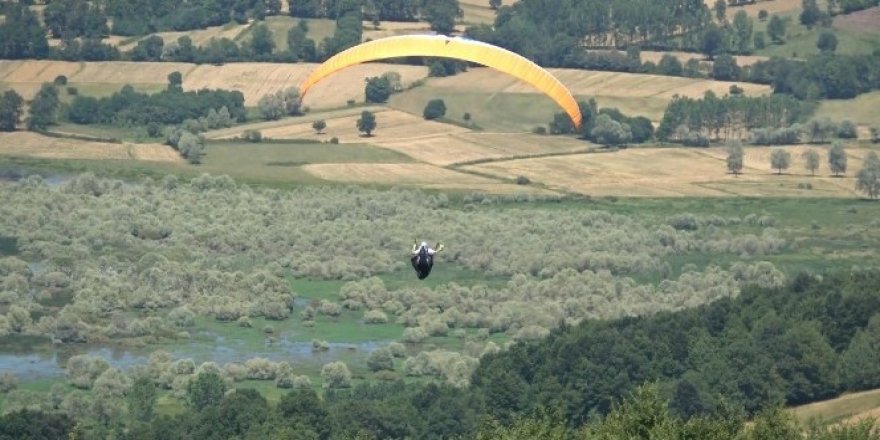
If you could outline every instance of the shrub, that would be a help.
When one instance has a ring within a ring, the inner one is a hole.
[[[19,383],[18,379],[13,373],[9,372],[0,373],[0,393],[7,393],[17,388]]]
[[[321,375],[324,381],[324,387],[329,388],[347,388],[351,386],[351,373],[345,363],[341,361],[336,361],[324,365],[321,372]]]
[[[856,124],[849,120],[844,120],[839,124],[837,132],[837,136],[840,138],[849,139],[854,139],[858,137]]]
[[[253,143],[258,143],[262,142],[263,138],[262,133],[258,130],[249,129],[244,131],[243,136],[246,141]]]
[[[57,75],[53,81],[53,84],[58,86],[62,86],[67,85],[68,81],[67,77],[64,75]]]
[[[427,332],[421,327],[411,327],[405,329],[403,333],[403,342],[416,343],[423,342],[428,336]]]
[[[431,99],[428,103],[424,109],[423,114],[424,118],[428,120],[432,120],[443,117],[446,113],[446,109],[445,102],[441,99]]]
[[[383,311],[379,310],[368,310],[364,315],[364,322],[367,324],[383,324],[388,322],[388,317]]]
[[[327,341],[314,339],[312,341],[312,350],[315,351],[321,352],[322,351],[328,351],[329,349],[329,345]]]
[[[67,90],[68,95],[73,96],[77,96],[78,94],[78,87],[68,86],[66,90]]]
[[[530,179],[528,177],[520,175],[516,177],[515,182],[518,185],[527,185],[531,183]]]
[[[547,133],[547,128],[543,126],[537,126],[533,128],[532,131],[535,134],[542,135],[546,135]]]
[[[370,371],[374,372],[382,370],[394,371],[394,363],[393,356],[390,350],[386,348],[379,348],[370,354],[367,360],[367,365]]]

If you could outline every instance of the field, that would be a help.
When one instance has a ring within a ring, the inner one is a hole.
[[[176,151],[165,145],[159,144],[126,144],[106,143],[49,137],[29,132],[4,133],[0,140],[0,156],[24,156],[52,159],[128,160],[154,162],[180,163],[181,159]]]
[[[205,157],[203,165],[199,167],[200,171],[216,174],[225,174],[250,181],[265,182],[313,182],[318,181],[313,174],[305,170],[305,166],[312,164],[380,163],[385,165],[411,162],[410,158],[392,151],[361,144],[335,145],[331,144],[285,143],[263,143],[257,144],[233,142],[217,142],[208,144],[208,153]]]
[[[835,52],[842,54],[869,54],[880,47],[880,27],[864,25],[863,21],[872,19],[879,13],[872,9],[846,15],[839,15],[835,17],[831,30],[838,39],[838,45]],[[787,20],[785,42],[781,45],[773,45],[768,38],[766,49],[756,51],[757,55],[805,58],[819,53],[816,43],[821,33],[829,30],[820,26],[815,26],[811,29],[799,23],[799,12],[795,11],[782,16]],[[770,20],[762,22],[756,20],[754,31],[766,32],[766,27]]]
[[[540,125],[545,125],[551,121],[554,113],[561,111],[551,99],[537,94],[534,88],[512,77],[487,68],[476,68],[452,77],[430,79],[424,86],[415,88],[393,96],[389,103],[392,107],[414,114],[420,114],[429,100],[442,97],[447,107],[447,119],[463,123],[463,113],[471,113],[472,122],[487,131],[527,132]],[[748,95],[770,93],[769,86],[656,75],[645,75],[611,72],[586,71],[569,69],[550,69],[580,100],[595,97],[600,107],[615,107],[627,114],[644,116],[654,121],[659,121],[669,101],[676,95],[698,97],[709,89],[720,95],[727,94],[732,83],[742,87]]]
[[[692,149],[637,148],[611,153],[581,154],[495,162],[463,167],[463,169],[506,178],[522,175],[551,189],[578,193],[595,196],[646,197],[784,196],[789,197],[854,197],[853,171],[848,172],[848,177],[836,178],[828,176],[827,166],[824,162],[816,177],[811,177],[803,167],[800,157],[805,147],[786,147],[792,154],[792,166],[785,175],[777,176],[769,165],[770,148],[750,147],[745,150],[744,173],[738,177],[727,174],[724,161],[726,154],[722,148]],[[862,149],[848,149],[848,170],[858,170],[866,150]]]
[[[485,23],[490,24],[494,23],[495,17],[495,11],[490,8],[488,0],[459,0],[460,7],[464,13],[463,20],[464,22],[469,24],[474,23]],[[501,5],[506,5],[508,6],[514,3],[514,0],[503,0]]]
[[[711,61],[706,61],[704,54],[690,52],[668,51],[640,51],[640,58],[642,62],[652,62],[658,65],[664,54],[670,54],[674,56],[683,64],[692,59],[711,64]],[[736,55],[734,57],[740,67],[749,66],[758,62],[768,60],[768,56],[748,55]]]
[[[180,63],[108,62],[79,63],[56,61],[0,61],[0,83],[16,90],[29,100],[44,82],[51,82],[57,75],[66,75],[70,86],[99,89],[109,94],[127,84],[138,84],[144,86],[164,86],[170,73],[177,71],[183,73],[183,85],[185,90],[197,90],[203,88],[221,88],[241,91],[245,97],[246,105],[255,106],[262,96],[285,88],[298,86],[314,68],[316,64],[238,63],[221,66]],[[316,108],[323,108],[344,106],[348,100],[363,101],[363,79],[391,71],[400,72],[404,86],[427,75],[427,69],[423,67],[375,63],[371,63],[350,68],[336,74],[315,86],[304,100],[304,105]]]
[[[800,406],[791,409],[797,418],[804,421],[814,418],[827,421],[854,422],[869,417],[880,417],[880,390],[871,390],[862,392],[846,394],[840,397],[833,399]]]
[[[816,111],[816,116],[821,117],[826,116],[833,120],[838,121],[848,119],[858,124],[876,127],[880,127],[880,91],[873,91],[859,96],[853,99],[841,100],[822,100]]]
[[[179,38],[183,36],[189,36],[194,46],[206,46],[211,39],[218,39],[227,38],[231,40],[236,40],[249,29],[249,24],[240,24],[232,22],[225,25],[208,27],[204,29],[174,32],[175,31],[159,32],[152,34],[162,38],[166,46],[172,43],[176,43]],[[142,39],[137,37],[129,38],[112,37],[111,43],[115,42],[120,49],[125,51],[134,49],[137,42]]]

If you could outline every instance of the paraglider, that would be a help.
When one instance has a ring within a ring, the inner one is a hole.
[[[579,106],[570,92],[562,83],[549,72],[531,61],[511,51],[483,42],[462,38],[452,38],[440,35],[407,35],[389,37],[362,43],[337,54],[320,65],[301,83],[299,89],[301,100],[312,86],[336,72],[353,65],[382,59],[413,56],[427,56],[453,58],[481,64],[513,76],[533,86],[555,101],[567,113],[575,127],[581,128],[581,114]]]
[[[438,243],[436,250],[429,247],[427,243],[423,241],[419,244],[414,243],[411,253],[411,263],[416,272],[419,279],[422,280],[428,277],[432,269],[434,256],[438,252],[443,250],[443,245]]]

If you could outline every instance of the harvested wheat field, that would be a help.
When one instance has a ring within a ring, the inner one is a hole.
[[[378,27],[374,26],[371,22],[365,21],[363,24],[364,31],[362,37],[363,41],[374,40],[387,37],[402,35],[421,35],[433,33],[428,22],[398,22],[386,21],[380,22]],[[456,25],[454,34],[462,34],[465,30],[465,25]]]
[[[309,139],[317,141],[328,140],[332,137],[336,137],[340,143],[360,143],[367,142],[377,145],[381,145],[385,142],[406,142],[427,137],[444,136],[452,133],[468,131],[466,129],[452,125],[429,121],[401,111],[379,109],[374,111],[377,126],[372,136],[368,137],[363,136],[357,129],[356,122],[360,117],[360,112],[326,120],[327,127],[323,130],[323,134],[317,134],[312,127],[312,122],[298,122],[298,118],[290,120],[290,124],[261,129],[263,136],[276,139]]]
[[[531,134],[485,133],[462,132],[464,133],[452,133],[441,136],[427,136],[415,139],[383,141],[371,143],[400,152],[421,161],[440,166],[445,166],[485,160],[523,157],[528,156],[582,152],[592,148],[591,144],[573,138],[540,136]]]
[[[522,175],[533,181],[545,184],[548,188],[598,196],[671,197],[696,196],[750,196],[853,197],[855,184],[851,177],[835,178],[824,175],[812,177],[799,171],[801,147],[791,147],[794,174],[775,175],[769,168],[770,148],[747,148],[743,174],[737,177],[726,173],[724,149],[655,148],[631,149],[615,152],[561,156],[495,162],[464,167],[464,169],[506,178]],[[865,151],[850,151],[850,169],[858,169]]]
[[[419,115],[428,101],[434,98],[443,98],[447,108],[447,118],[460,121],[464,112],[469,112],[475,123],[488,131],[515,132],[530,131],[537,126],[544,126],[552,120],[554,113],[562,111],[558,106],[531,86],[515,78],[487,68],[475,68],[452,77],[430,79],[425,85],[392,96],[389,102],[392,107]],[[669,102],[675,94],[700,98],[709,89],[720,96],[729,93],[730,86],[735,84],[744,89],[747,95],[756,95],[770,93],[770,86],[665,76],[563,69],[550,69],[580,99],[595,98],[600,107],[615,107],[629,115],[645,116],[653,121],[660,121]]]
[[[799,406],[791,409],[795,416],[802,421],[807,421],[813,418],[824,420],[841,419],[845,422],[854,423],[869,417],[880,418],[880,390],[865,391],[845,394],[837,398],[821,401]]]
[[[690,52],[670,51],[666,52],[662,51],[641,51],[640,56],[641,62],[651,62],[658,64],[663,56],[667,54],[673,55],[683,64],[693,59],[710,64],[713,62],[705,60],[704,54]],[[734,57],[740,67],[752,65],[760,61],[766,61],[771,57],[755,55],[736,55]]]
[[[291,64],[273,63],[237,63],[220,66],[183,63],[145,62],[102,62],[78,63],[58,61],[12,61],[0,60],[0,82],[16,90],[29,100],[43,82],[51,82],[57,75],[66,75],[70,85],[98,85],[111,89],[118,88],[125,84],[164,85],[170,72],[178,71],[183,74],[183,85],[186,90],[196,90],[204,88],[218,88],[241,91],[245,97],[246,105],[255,106],[262,96],[288,87],[296,87],[317,65],[306,63]],[[364,79],[391,71],[400,72],[404,86],[427,76],[427,67],[370,63],[349,68],[330,77],[313,88],[305,100],[305,105],[313,107],[337,107],[345,105],[348,100],[363,101]]]
[[[459,3],[460,7],[463,12],[463,21],[466,23],[485,23],[490,24],[494,23],[495,17],[495,11],[489,7],[489,0],[460,0]],[[503,0],[502,5],[509,6],[516,2],[514,0]]]
[[[176,163],[182,161],[178,153],[168,146],[160,144],[120,144],[57,138],[49,137],[30,132],[14,132],[0,135],[0,155],[21,156],[56,159],[100,159],[133,160]]]
[[[532,187],[513,184],[424,164],[365,164],[352,163],[348,164],[314,164],[304,165],[302,169],[316,177],[325,180],[344,183],[375,184],[382,185],[417,186],[421,188],[444,190],[478,191],[496,194],[554,194],[553,191]]]
[[[171,31],[167,32],[160,32],[152,34],[161,37],[166,45],[177,42],[180,37],[185,36],[190,37],[194,46],[204,46],[208,44],[212,38],[219,39],[226,38],[233,40],[248,29],[249,23],[247,24],[241,24],[214,26],[203,29],[175,32]],[[129,39],[126,44],[121,47],[127,50],[132,49],[138,40]]]
[[[287,64],[269,63],[237,63],[221,66],[201,65],[184,77],[184,87],[188,89],[209,88],[220,88],[240,91],[244,94],[246,105],[255,106],[262,96],[288,87],[297,87],[317,65],[308,63]],[[304,99],[304,105],[313,108],[324,108],[344,106],[348,100],[364,101],[364,80],[369,77],[379,76],[392,70],[400,73],[402,82],[406,86],[417,80],[427,76],[427,67],[409,66],[380,63],[369,63],[351,67],[339,72],[327,78],[313,87]]]

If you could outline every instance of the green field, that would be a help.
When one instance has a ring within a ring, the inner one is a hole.
[[[329,144],[269,142],[265,143],[227,142],[212,142],[207,145],[207,152],[203,164],[199,167],[200,171],[216,174],[228,174],[235,178],[265,182],[314,182],[318,180],[301,169],[301,165],[327,163],[407,163],[412,161],[409,157],[392,151],[375,147],[365,144]]]
[[[816,111],[816,117],[828,117],[833,120],[838,122],[846,119],[856,122],[858,124],[876,127],[880,127],[880,91],[875,91],[863,94],[853,99],[839,100],[825,100],[821,101]]]
[[[784,44],[778,45],[772,44],[766,32],[766,28],[769,20],[763,22],[755,20],[754,32],[764,32],[767,44],[766,48],[755,52],[756,55],[804,58],[820,53],[816,45],[820,35],[830,29],[819,26],[815,26],[811,29],[799,23],[799,13],[781,15],[787,20],[786,29],[786,35]],[[831,30],[838,39],[837,54],[869,54],[880,47],[880,32],[873,30],[855,30],[843,27],[836,27],[832,26]]]
[[[290,29],[297,25],[300,19],[293,17],[284,15],[267,17],[264,21],[268,26],[272,33],[275,44],[275,52],[280,52],[288,49],[287,36]],[[311,38],[319,46],[324,39],[332,37],[335,31],[335,21],[327,19],[305,19],[308,25],[308,38]],[[249,41],[252,37],[253,26],[250,26],[246,31],[239,35],[237,40],[244,41]]]

